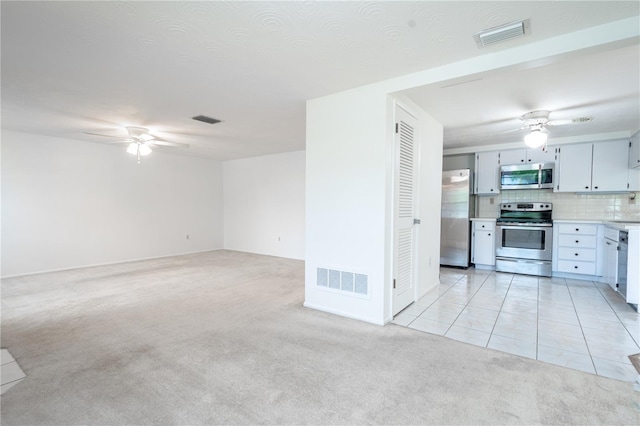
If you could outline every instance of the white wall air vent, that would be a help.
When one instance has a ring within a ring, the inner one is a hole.
[[[473,37],[479,48],[516,38],[521,37],[529,33],[529,19],[522,21],[514,22],[475,33]]]
[[[368,295],[368,275],[325,268],[317,268],[317,286],[324,287],[342,292],[353,293],[359,295]]]

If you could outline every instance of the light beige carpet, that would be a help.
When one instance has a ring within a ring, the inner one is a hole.
[[[380,327],[303,308],[304,262],[226,251],[199,254],[9,279],[2,281],[2,347],[8,348],[28,376],[1,397],[2,425],[137,424],[638,424],[640,393],[633,390],[632,384],[592,375],[446,339],[393,325]]]

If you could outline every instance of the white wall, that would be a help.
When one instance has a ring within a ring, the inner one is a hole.
[[[220,162],[155,152],[137,164],[135,158],[119,147],[12,132],[2,130],[2,277],[44,271],[217,249],[223,247],[222,194],[222,166]]]
[[[305,166],[305,151],[294,152],[223,162],[224,188],[224,248],[228,249],[296,259],[305,259],[304,246]]]
[[[305,306],[375,323],[383,324],[383,306],[385,302],[385,272],[386,268],[385,245],[387,157],[389,153],[386,139],[392,124],[388,114],[388,100],[386,94],[379,91],[362,88],[312,100],[307,103],[306,160],[306,265]],[[361,297],[316,286],[317,271],[318,267],[368,275],[369,297]]]

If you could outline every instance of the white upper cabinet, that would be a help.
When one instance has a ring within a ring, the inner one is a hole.
[[[476,153],[475,176],[475,193],[480,195],[497,194],[500,192],[498,183],[499,173],[499,151],[486,152]]]
[[[527,162],[527,150],[524,148],[518,149],[506,150],[500,151],[500,165],[508,165],[523,164]]]
[[[527,149],[527,162],[532,163],[555,163],[555,148],[547,146],[545,150],[539,149]]]
[[[559,164],[557,180],[555,190],[559,192],[612,192],[628,190],[629,175],[628,166],[628,140],[617,140],[607,142],[589,143],[563,146],[559,148]]]
[[[636,132],[632,137],[630,143],[629,167],[630,168],[640,168],[640,132]]]
[[[636,192],[640,191],[640,132],[635,133],[630,140],[629,149],[629,191]]]
[[[629,177],[628,165],[629,145],[629,140],[621,140],[617,141],[607,142],[593,144],[592,191],[624,191],[628,189]]]
[[[581,192],[590,191],[591,187],[592,148],[592,143],[583,144],[569,145],[560,147],[559,164],[555,189],[559,192]]]
[[[540,163],[550,163],[555,162],[555,149],[547,146],[545,150],[539,149],[524,149],[526,148],[500,151],[500,165],[511,165],[531,163],[531,164]]]

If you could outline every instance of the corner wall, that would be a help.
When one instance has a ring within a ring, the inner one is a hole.
[[[222,164],[217,161],[154,152],[137,164],[135,158],[118,147],[2,130],[2,277],[187,253],[223,248],[222,203]]]
[[[308,101],[307,110],[306,245],[305,306],[332,313],[381,325],[391,320],[393,216],[393,123],[394,101],[384,86],[372,85]],[[420,209],[424,224],[419,231],[419,247],[417,295],[422,294],[438,282],[439,242],[440,212],[442,153],[442,127],[423,112],[412,110],[420,122],[420,180],[423,184],[420,190]],[[367,277],[367,294],[333,288],[330,275],[328,285],[318,285],[323,279],[320,275],[324,269]]]
[[[305,151],[292,152],[223,162],[224,192],[224,246],[227,249],[297,259],[305,259],[304,243],[305,163]]]

